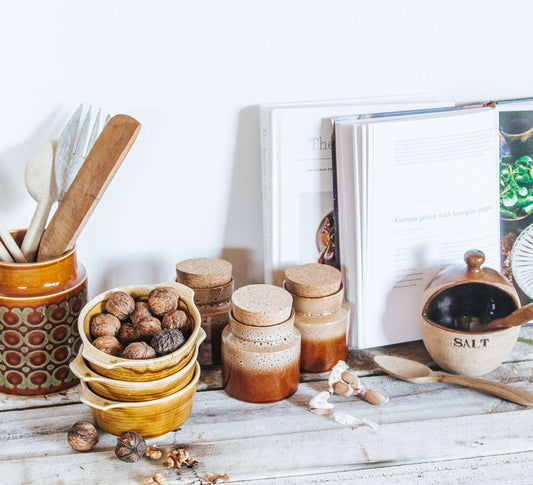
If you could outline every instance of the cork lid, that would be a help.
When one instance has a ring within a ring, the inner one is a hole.
[[[182,261],[176,264],[177,281],[192,288],[208,288],[223,285],[229,282],[232,278],[232,264],[226,260],[211,258],[194,258]]]
[[[242,323],[253,326],[268,326],[277,324],[285,321],[291,316],[292,306],[292,297],[289,292],[280,287],[266,284],[253,284],[237,289],[232,296],[232,308],[233,314],[236,320]]]
[[[330,295],[338,291],[341,285],[341,279],[342,275],[340,271],[332,266],[316,263],[311,263],[302,265],[289,267],[285,272],[285,285],[288,291],[298,296],[305,297],[322,297]]]

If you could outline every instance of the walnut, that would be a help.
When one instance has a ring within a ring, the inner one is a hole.
[[[134,462],[140,459],[144,455],[146,448],[146,444],[144,438],[136,432],[126,432],[117,438],[115,453],[116,456],[123,461],[130,462]]]
[[[134,312],[130,315],[130,319],[133,324],[137,324],[144,318],[152,315],[148,303],[144,301],[137,301],[135,304],[135,308]]]
[[[185,335],[191,334],[192,328],[192,323],[188,316],[186,312],[180,309],[170,311],[165,314],[162,320],[162,328],[178,329]]]
[[[158,355],[165,355],[173,352],[182,346],[185,342],[185,338],[183,334],[180,330],[174,329],[170,329],[166,328],[161,330],[155,334],[151,341],[151,345],[155,350]]]
[[[116,291],[111,294],[106,303],[106,311],[113,314],[120,320],[124,320],[134,311],[135,307],[135,301],[133,297],[123,291]]]
[[[167,452],[163,460],[163,465],[166,468],[174,468],[181,469],[182,464],[184,464],[188,467],[191,467],[199,462],[190,456],[187,450],[181,448],[177,448],[169,452]]]
[[[92,449],[99,439],[98,433],[94,425],[88,422],[82,421],[78,421],[69,429],[67,437],[69,445],[74,449],[78,451],[88,451]]]
[[[145,455],[152,459],[157,460],[161,459],[162,455],[162,451],[155,445],[152,445],[147,447],[145,451]]]
[[[108,313],[100,313],[93,316],[90,321],[90,332],[91,336],[95,339],[101,336],[108,335],[112,336],[116,336],[121,326],[120,321],[115,315]]]
[[[99,350],[113,356],[117,356],[123,351],[123,347],[120,341],[115,337],[108,335],[103,336],[99,337],[93,341],[93,346]]]
[[[156,351],[145,342],[143,341],[141,342],[133,342],[128,345],[124,350],[122,354],[122,358],[133,359],[147,359],[156,358]]]
[[[136,340],[150,340],[157,332],[161,330],[161,321],[155,317],[149,316],[144,318],[136,324],[133,324],[135,331],[136,336]]]
[[[156,473],[156,474],[150,477],[146,477],[143,482],[143,485],[168,485],[168,482],[164,476],[160,473]]]
[[[153,314],[161,316],[168,312],[177,308],[178,306],[178,295],[174,289],[166,287],[160,287],[152,290],[148,296],[148,304]]]
[[[134,326],[131,322],[127,321],[123,322],[118,332],[117,337],[123,345],[128,345],[128,344],[137,340],[137,334],[136,330]]]

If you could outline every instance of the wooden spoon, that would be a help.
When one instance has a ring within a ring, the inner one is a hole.
[[[128,115],[116,115],[109,120],[87,156],[77,175],[59,205],[44,233],[40,243],[37,260],[41,261],[59,257],[65,252],[73,248],[78,237],[119,167],[135,140],[140,129],[140,123]]]
[[[522,405],[527,406],[533,406],[533,393],[513,386],[484,379],[450,374],[443,372],[435,372],[425,365],[415,361],[393,356],[379,355],[374,357],[374,361],[378,367],[387,373],[395,377],[416,384],[441,383],[449,383],[459,385],[476,389]]]
[[[533,319],[533,302],[532,302],[516,310],[506,317],[496,319],[486,324],[476,326],[475,331],[485,331],[494,330],[512,327],[521,325]]]
[[[36,150],[28,162],[26,167],[25,174],[26,187],[29,193],[37,203],[37,207],[34,213],[23,241],[21,248],[24,255],[28,261],[34,261],[38,246],[52,205],[56,198],[56,193],[53,170],[54,158],[54,145],[51,141],[44,144]]]
[[[12,258],[10,261],[4,251],[1,252],[2,257],[6,262],[13,262],[13,260],[18,263],[26,263],[27,261],[21,250],[7,228],[4,225],[0,220],[0,238],[2,241],[5,248],[10,254]]]

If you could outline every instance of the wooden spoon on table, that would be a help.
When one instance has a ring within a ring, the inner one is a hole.
[[[127,115],[116,115],[110,119],[97,139],[72,183],[59,205],[43,235],[38,252],[37,261],[52,259],[60,256],[67,251],[73,248],[78,237],[136,138],[141,126],[139,122]]]
[[[407,359],[393,356],[381,355],[378,355],[373,358],[377,366],[387,373],[397,378],[416,384],[441,383],[449,383],[459,385],[476,389],[522,405],[527,406],[533,406],[533,393],[523,389],[489,380],[440,372],[435,372],[425,365],[421,363]]]
[[[36,252],[52,205],[56,198],[56,193],[53,170],[55,148],[53,142],[47,142],[37,149],[28,162],[26,167],[25,176],[26,187],[29,193],[37,203],[37,207],[34,213],[23,241],[21,248],[24,255],[28,261],[34,261]]]

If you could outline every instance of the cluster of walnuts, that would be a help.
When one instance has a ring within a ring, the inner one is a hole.
[[[183,345],[192,332],[192,323],[188,313],[178,308],[179,294],[171,287],[159,287],[154,289],[149,293],[147,301],[136,299],[124,291],[116,291],[111,294],[105,304],[105,312],[96,314],[90,320],[90,333],[96,348],[110,355],[131,359],[148,359],[168,354],[176,350]]]

